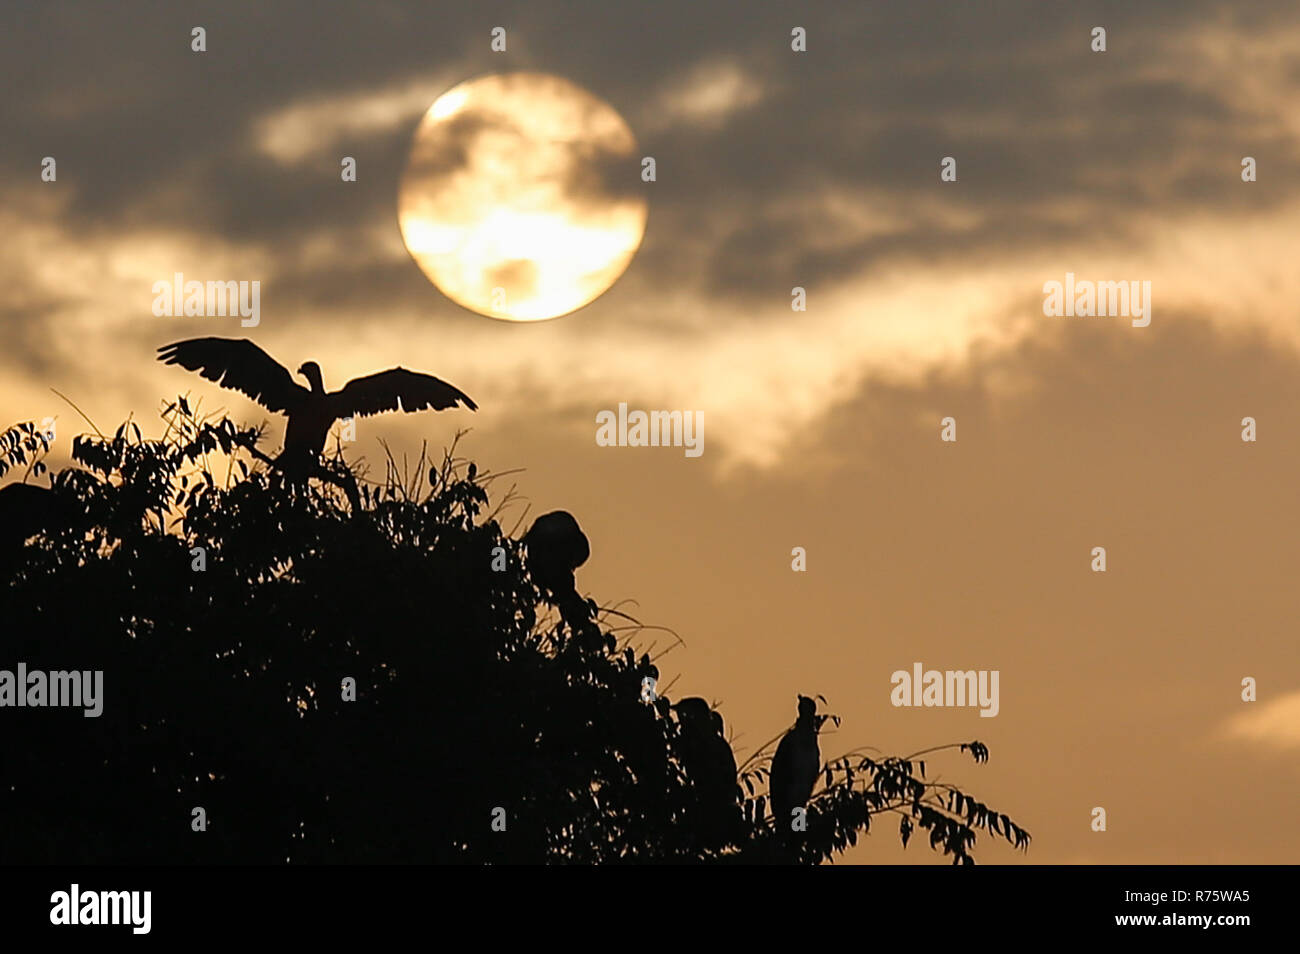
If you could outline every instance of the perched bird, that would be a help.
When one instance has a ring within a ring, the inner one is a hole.
[[[590,545],[575,518],[566,511],[553,511],[537,518],[523,539],[527,552],[527,566],[533,580],[564,613],[582,602],[577,594],[574,573],[590,556]]]
[[[792,810],[797,807],[806,807],[821,768],[820,752],[817,737],[820,723],[816,714],[816,701],[801,694],[798,698],[798,717],[794,726],[782,737],[772,761],[769,792],[778,831],[787,832],[791,830]]]
[[[239,391],[270,410],[288,415],[283,451],[275,463],[288,471],[315,470],[330,429],[336,420],[353,416],[366,416],[394,410],[413,412],[429,409],[443,410],[462,405],[474,411],[478,406],[460,390],[438,378],[399,367],[351,380],[340,391],[326,392],[319,364],[308,360],[296,371],[310,383],[310,390],[293,381],[290,372],[248,339],[205,337],[176,342],[159,348],[159,360],[167,364],[176,364],[226,388]]]
[[[741,817],[738,803],[737,768],[733,752],[724,735],[724,724],[720,714],[712,710],[704,698],[688,697],[674,704],[673,709],[677,714],[680,731],[677,747],[680,760],[693,786],[698,807],[701,839],[716,845],[730,841],[737,833]]]

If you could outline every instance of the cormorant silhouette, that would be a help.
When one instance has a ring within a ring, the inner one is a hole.
[[[821,768],[820,753],[817,736],[820,723],[816,714],[816,701],[801,694],[798,698],[798,717],[794,726],[782,737],[772,761],[769,791],[778,831],[788,834],[791,830],[792,810],[797,807],[806,807]]]
[[[413,412],[429,409],[442,410],[462,405],[474,411],[478,406],[459,389],[435,377],[398,367],[349,381],[340,391],[326,392],[319,364],[308,360],[297,371],[310,383],[310,390],[294,382],[289,372],[250,340],[206,337],[174,342],[158,349],[160,362],[176,364],[226,388],[239,391],[270,410],[288,415],[283,451],[275,463],[282,469],[294,473],[315,472],[330,429],[336,420],[353,416],[366,416],[394,410]]]
[[[564,619],[576,626],[589,621],[594,614],[594,607],[582,600],[577,593],[574,571],[590,557],[590,545],[575,518],[568,511],[557,510],[538,517],[523,538],[527,551],[527,564],[531,577],[551,602],[559,608]]]
[[[733,841],[738,834],[741,817],[738,803],[737,768],[733,752],[724,735],[724,724],[720,713],[713,711],[705,700],[699,697],[688,697],[677,702],[674,706],[681,729],[678,745],[679,756],[693,785],[700,812],[697,820],[701,828],[702,841],[715,845]]]

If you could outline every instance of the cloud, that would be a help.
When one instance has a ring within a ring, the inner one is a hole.
[[[129,365],[162,329],[147,313],[150,283],[179,270],[199,278],[263,280],[261,343],[291,348],[305,330],[319,360],[389,361],[392,339],[474,384],[500,407],[548,407],[586,428],[589,409],[623,401],[709,411],[710,446],[730,461],[777,467],[786,449],[869,383],[912,380],[968,363],[978,350],[1014,349],[1030,335],[1069,336],[1040,315],[1041,283],[1073,271],[1081,277],[1152,280],[1156,323],[1204,314],[1225,334],[1260,327],[1291,347],[1300,335],[1278,303],[1300,299],[1290,248],[1300,214],[1300,80],[1284,5],[1238,13],[1197,1],[1176,18],[1138,6],[1108,14],[1112,53],[1090,54],[1086,11],[1047,16],[1032,4],[949,11],[923,19],[902,5],[850,12],[835,4],[808,5],[809,53],[790,52],[788,14],[760,7],[744,18],[694,4],[663,4],[652,11],[585,9],[585,37],[523,5],[509,17],[511,66],[554,71],[618,105],[658,165],[658,182],[644,184],[620,158],[566,155],[556,168],[592,165],[595,177],[557,180],[569,201],[592,204],[635,191],[651,198],[647,236],[626,274],[597,302],[548,329],[513,335],[452,305],[425,281],[399,241],[395,200],[416,120],[451,83],[499,66],[474,15],[439,18],[397,4],[368,15],[336,10],[331,31],[305,32],[254,63],[280,21],[255,4],[233,4],[211,18],[207,59],[188,52],[188,17],[160,18],[83,8],[78,28],[32,13],[28,29],[52,38],[43,48],[0,39],[22,87],[0,107],[8,134],[0,160],[7,307],[6,366],[24,380],[87,370],[78,354],[91,344]],[[60,183],[40,184],[32,156],[58,155]],[[1239,182],[1240,154],[1260,159],[1261,182]],[[339,182],[338,159],[358,155],[359,182]],[[939,158],[958,157],[959,182],[939,183]],[[808,289],[809,311],[790,311],[790,288]],[[644,41],[629,47],[598,38],[626,34]],[[277,15],[312,19],[304,2]],[[464,165],[454,148],[443,165]],[[59,62],[38,71],[50,49]]]
[[[348,92],[300,101],[272,110],[255,121],[251,131],[256,148],[283,165],[298,165],[315,160],[320,153],[332,148],[336,152],[368,145],[374,135],[387,136],[395,129],[406,128],[410,130],[438,96],[459,78],[456,70],[444,69],[438,73],[373,90]]]
[[[1269,701],[1252,703],[1245,711],[1227,720],[1218,732],[1219,737],[1269,748],[1285,750],[1300,749],[1300,691],[1295,691]]]
[[[760,77],[732,61],[707,61],[679,76],[673,76],[658,96],[655,106],[647,114],[647,132],[660,133],[680,123],[687,123],[710,129],[718,128],[737,112],[751,108],[762,102],[765,96],[764,84]]]

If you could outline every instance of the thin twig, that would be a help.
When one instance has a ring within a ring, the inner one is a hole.
[[[92,428],[101,439],[107,439],[90,418],[71,400],[56,389],[51,388],[51,391],[57,395],[70,405]]]

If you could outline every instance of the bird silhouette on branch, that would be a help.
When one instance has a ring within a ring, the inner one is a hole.
[[[0,725],[0,813],[9,821],[0,863],[450,862],[527,863],[818,863],[840,856],[884,814],[898,814],[900,841],[926,830],[931,848],[957,863],[970,863],[980,831],[1026,849],[1028,833],[954,784],[929,779],[925,760],[847,755],[823,764],[818,737],[827,719],[813,697],[798,696],[795,722],[738,766],[720,714],[701,697],[646,691],[660,677],[654,630],[583,593],[577,575],[594,551],[573,513],[545,513],[518,539],[501,524],[514,499],[511,489],[493,507],[489,494],[502,477],[455,456],[455,444],[437,461],[420,456],[412,481],[395,474],[341,499],[337,482],[311,483],[329,426],[342,415],[474,405],[462,392],[435,378],[394,368],[327,393],[313,364],[303,366],[310,390],[249,342],[201,339],[168,346],[162,356],[289,416],[284,451],[275,458],[255,454],[259,433],[226,419],[201,417],[184,397],[165,406],[163,434],[148,439],[135,422],[73,440],[73,467],[38,475],[31,463],[48,449],[26,424],[0,435],[0,461],[49,485],[12,484],[0,490],[0,624],[7,656],[36,669],[103,669],[109,696],[99,719],[55,719],[33,708],[8,710]],[[197,805],[213,823],[203,838],[193,837],[188,818]],[[986,762],[988,749],[974,741],[952,747]],[[96,812],[72,811],[69,792]]]

